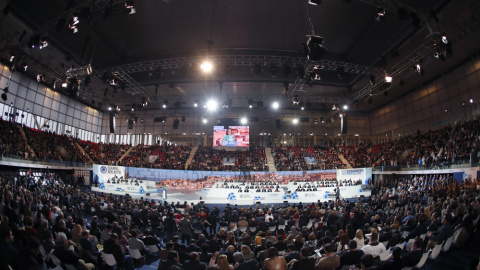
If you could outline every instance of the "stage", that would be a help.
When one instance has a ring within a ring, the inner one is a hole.
[[[335,199],[334,187],[321,187],[314,191],[301,191],[289,190],[286,185],[280,185],[279,192],[257,192],[253,189],[248,192],[239,192],[238,189],[222,188],[205,188],[199,191],[182,189],[167,189],[167,202],[182,202],[195,203],[202,201],[208,204],[224,204],[228,203],[233,204],[247,205],[254,204],[258,202],[265,203],[282,203],[286,201],[293,203],[323,202]],[[121,195],[129,194],[132,198],[147,198],[161,201],[165,200],[163,192],[146,192],[142,193],[134,192],[127,192],[116,190],[109,190],[92,187],[91,190],[95,192],[100,192]],[[372,193],[367,188],[365,191],[361,185],[340,187],[340,198],[353,199],[363,196],[368,197]]]

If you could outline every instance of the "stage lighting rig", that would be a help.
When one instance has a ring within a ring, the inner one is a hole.
[[[134,7],[134,1],[132,0],[129,0],[125,1],[125,9],[127,13],[131,15],[131,14],[135,14],[136,13],[136,9]]]

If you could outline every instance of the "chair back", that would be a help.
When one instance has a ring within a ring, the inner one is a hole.
[[[114,256],[112,255],[114,254],[110,254],[104,253],[103,252],[101,253],[104,260],[106,264],[110,266],[114,266],[118,264],[117,263]]]
[[[140,259],[144,257],[142,256],[140,250],[136,249],[135,249],[128,248],[129,253],[132,257],[134,259]]]

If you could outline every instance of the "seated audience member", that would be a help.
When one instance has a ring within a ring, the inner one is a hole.
[[[437,233],[436,234],[430,231],[427,233],[427,237],[429,237],[429,241],[426,249],[428,250],[432,248],[436,245],[443,243],[445,241],[453,234],[451,224],[452,216],[449,214],[445,214],[443,217],[441,222],[442,226],[439,232]]]
[[[238,252],[235,252],[233,256],[235,260],[235,264],[234,269],[237,270],[258,270],[259,268],[258,260],[257,262],[255,259],[245,260],[244,256],[242,253]]]
[[[206,265],[204,263],[200,262],[200,258],[198,253],[196,252],[191,252],[189,255],[189,260],[185,261],[183,264],[183,269],[186,270],[204,270],[206,269]]]
[[[183,269],[183,265],[179,262],[179,256],[177,251],[171,251],[168,253],[168,257],[167,260],[161,260],[158,267],[158,270],[165,270],[174,269],[174,267],[179,267],[179,269]]]
[[[117,264],[120,268],[124,268],[127,270],[133,270],[134,268],[133,258],[129,255],[124,255],[119,244],[115,241],[118,241],[118,236],[114,233],[113,232],[110,239],[106,240],[103,245],[104,249],[103,250],[104,253],[113,255],[117,263]]]
[[[227,255],[219,255],[219,252],[215,252],[215,253],[211,260],[210,261],[209,266],[215,266],[219,268],[221,270],[231,270],[234,268],[228,261]]]
[[[361,267],[362,270],[371,270],[375,269],[374,266],[374,259],[372,255],[370,254],[366,254],[364,255],[363,255],[360,261]]]
[[[371,236],[370,243],[362,248],[361,250],[366,254],[370,254],[371,255],[375,258],[379,256],[379,254],[385,251],[386,250],[385,246],[381,243],[378,242],[378,233],[372,233]]]
[[[307,247],[300,249],[300,259],[296,260],[296,259],[290,261],[289,266],[290,264],[290,270],[299,270],[314,269],[315,265],[315,261],[314,259],[309,257],[310,255],[310,249]]]
[[[357,242],[354,240],[350,240],[349,244],[348,245],[348,250],[342,253],[341,252],[340,259],[341,265],[359,265],[361,257],[365,254],[362,250],[358,250],[357,247]]]
[[[402,255],[402,260],[404,268],[405,267],[412,267],[416,265],[420,260],[423,254],[422,247],[423,249],[423,243],[424,243],[422,239],[418,237],[419,238],[416,238],[412,246],[411,251],[404,252]]]
[[[267,257],[265,260],[264,269],[267,270],[287,270],[287,265],[286,261],[284,257],[278,255],[278,250],[274,247],[272,247],[267,250]]]
[[[330,243],[324,246],[325,253],[325,256],[320,258],[316,263],[315,268],[315,270],[334,270],[340,266],[340,257],[334,253],[335,251],[334,245]]]
[[[299,252],[295,250],[295,245],[293,244],[289,244],[288,247],[288,254],[287,252],[284,256],[287,263],[288,263],[294,259],[298,260],[299,258],[300,260],[300,254]]]

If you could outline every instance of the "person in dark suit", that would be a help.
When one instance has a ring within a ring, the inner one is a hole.
[[[308,258],[310,250],[308,247],[303,247],[300,252],[300,256],[301,256],[299,260],[294,260],[290,261],[289,265],[292,265],[290,269],[291,270],[297,270],[314,269],[315,267],[315,260],[312,258]]]
[[[443,216],[442,221],[443,226],[441,228],[439,233],[435,235],[430,231],[427,233],[427,237],[429,237],[429,242],[426,249],[428,250],[438,244],[440,244],[446,240],[453,234],[451,226],[452,215],[447,214]]]
[[[196,252],[191,252],[189,255],[189,260],[185,261],[183,265],[184,270],[205,270],[206,268],[206,267],[205,263],[200,262],[200,258],[198,253]]]
[[[170,267],[175,266],[182,268],[183,268],[183,266],[180,262],[179,264],[179,256],[177,251],[170,251],[168,254],[168,258],[167,260],[163,260],[160,262],[157,270],[168,270]]]
[[[412,246],[411,251],[403,253],[402,257],[402,261],[403,267],[412,267],[416,265],[420,260],[423,254],[422,248],[424,243],[422,239],[418,237],[419,238],[416,238]]]
[[[259,264],[257,260],[256,259],[252,259],[247,261],[245,261],[244,256],[241,252],[237,252],[233,254],[233,255],[235,262],[234,270],[258,270],[259,268]]]
[[[90,240],[89,236],[90,236],[88,231],[83,231],[82,233],[82,237],[80,240],[80,244],[82,248],[82,258],[83,258],[88,262],[92,262],[92,263],[96,262],[101,261],[101,254],[100,252],[94,243]]]
[[[103,248],[103,252],[107,254],[111,254],[114,256],[117,263],[118,267],[123,268],[127,270],[133,270],[134,268],[133,258],[129,255],[124,255],[119,244],[117,243],[118,239],[118,235],[116,233],[112,233],[111,238],[105,241],[103,245],[104,249]]]
[[[284,255],[284,256],[286,260],[287,264],[294,259],[297,260],[301,259],[300,258],[300,254],[299,252],[295,250],[295,245],[293,244],[289,244],[288,247],[288,253]]]
[[[351,240],[348,244],[348,251],[342,253],[340,256],[341,267],[344,265],[358,265],[360,264],[360,260],[364,253],[362,250],[357,250],[357,243],[355,240]]]

